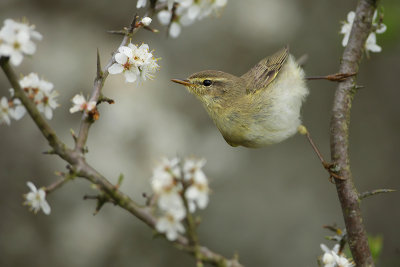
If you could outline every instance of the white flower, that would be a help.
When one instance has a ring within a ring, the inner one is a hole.
[[[356,266],[351,262],[347,259],[347,258],[343,256],[339,256],[334,254],[336,257],[335,256],[337,267],[351,267]]]
[[[169,36],[176,38],[180,35],[181,31],[181,26],[186,26],[190,25],[197,20],[200,20],[214,13],[214,14],[219,15],[221,9],[227,4],[227,0],[176,0],[175,2],[178,4],[174,14],[175,15],[172,22],[171,21],[172,13],[171,9],[173,4],[168,0],[168,10],[163,10],[158,13],[158,18],[161,24],[165,25],[169,25]]]
[[[32,182],[27,182],[27,186],[29,187],[31,191],[28,194],[24,195],[26,201],[23,203],[30,206],[32,211],[36,214],[40,209],[47,215],[49,215],[51,211],[51,209],[48,203],[45,198],[46,197],[46,193],[42,188],[38,190]]]
[[[158,19],[162,25],[168,25],[170,22],[172,14],[170,11],[166,10],[164,10],[160,11],[157,15]]]
[[[180,24],[176,22],[172,22],[169,29],[169,36],[174,37],[172,38],[176,38],[180,35],[181,31],[181,27]]]
[[[37,103],[37,107],[40,112],[44,113],[46,118],[50,120],[53,116],[53,111],[51,111],[59,106],[55,98],[59,95],[58,92],[54,91],[49,92],[43,91],[38,91],[40,92],[36,95],[35,99]]]
[[[5,124],[10,125],[11,121],[10,116],[13,116],[9,113],[11,113],[11,110],[9,106],[9,102],[7,98],[6,97],[2,97],[0,101],[0,124],[7,123]]]
[[[115,62],[112,66],[108,68],[109,74],[115,74],[124,73],[126,82],[132,82],[154,78],[152,74],[158,70],[159,66],[156,62],[158,60],[154,58],[152,53],[148,51],[149,48],[147,44],[143,44],[139,47],[130,43],[128,46],[122,46],[117,50],[119,51],[115,56]]]
[[[323,256],[322,257],[322,262],[324,265],[324,267],[351,267],[355,265],[351,262],[345,257],[341,255],[338,255],[340,246],[339,244],[336,244],[332,250],[329,249],[325,244],[321,244],[320,246],[323,251],[325,252]]]
[[[186,159],[183,166],[183,170],[184,180],[188,181],[193,180],[195,180],[199,182],[203,182],[206,178],[201,168],[205,165],[206,161],[205,159]]]
[[[174,180],[175,178],[178,179],[181,177],[181,173],[179,165],[180,160],[176,157],[175,157],[171,159],[163,158],[162,159],[159,165],[153,170],[152,183],[153,190],[157,193],[161,192],[159,191],[164,191],[166,186],[167,187],[174,186],[175,181]]]
[[[372,32],[368,37],[366,41],[365,47],[367,51],[376,52],[381,52],[382,50],[382,48],[378,45],[376,43],[376,34]]]
[[[181,222],[185,215],[177,214],[166,213],[163,217],[159,218],[156,223],[156,230],[161,233],[165,233],[168,240],[173,241],[177,239],[179,233],[183,234],[185,232],[185,228]]]
[[[151,24],[152,20],[150,17],[144,17],[141,21],[143,25],[148,26]]]
[[[200,209],[204,209],[208,204],[209,200],[209,192],[208,181],[206,180],[202,182],[196,182],[187,189],[185,193],[185,196],[188,201],[189,205],[189,210],[192,214],[194,212],[196,208],[196,204]]]
[[[376,33],[380,34],[385,32],[387,28],[385,24],[384,24],[379,21],[377,21],[377,10],[375,10],[372,21],[372,26],[376,28],[375,31]]]
[[[23,79],[20,79],[19,83],[21,87],[28,95],[31,99],[35,98],[35,97],[40,91],[44,92],[49,93],[53,90],[54,86],[52,83],[45,80],[39,78],[38,74],[34,73],[30,73],[22,78]]]
[[[147,2],[147,0],[138,0],[137,3],[136,9],[137,7],[138,9],[146,6]]]
[[[365,46],[366,51],[377,52],[381,52],[382,48],[378,45],[376,43],[376,34],[380,34],[385,32],[387,28],[386,25],[377,21],[377,11],[375,11],[372,21],[372,25],[374,29],[374,32],[371,32],[366,41]],[[347,16],[347,21],[343,23],[340,33],[344,35],[342,42],[342,46],[347,46],[349,38],[354,21],[355,17],[355,13],[354,11],[350,11]]]
[[[40,33],[34,30],[35,26],[17,22],[11,19],[7,19],[4,21],[4,26],[0,30],[0,56],[10,56],[10,61],[13,65],[18,66],[22,62],[24,54],[29,55],[33,55],[36,50],[36,45],[32,40],[34,39],[39,40],[43,39]]]
[[[20,86],[30,99],[36,104],[39,111],[45,114],[46,119],[51,119],[53,115],[53,110],[59,106],[56,100],[58,93],[53,90],[54,86],[51,82],[38,78],[40,77],[35,73],[31,73],[19,80]],[[22,109],[18,107],[18,102],[16,107],[19,108],[15,110],[15,116],[17,117],[22,115]],[[10,90],[13,92],[13,89]]]
[[[184,216],[186,215],[186,213],[183,201],[181,196],[178,190],[176,188],[169,191],[165,191],[161,194],[159,195],[158,202],[158,206],[161,210],[166,211],[172,214],[178,214]]]
[[[20,100],[19,99],[15,99],[11,101],[9,101],[6,97],[2,97],[0,101],[0,124],[6,123],[4,124],[10,125],[11,121],[11,118],[18,120],[22,118],[25,115],[26,111],[25,107],[22,105]]]
[[[340,33],[345,35],[344,36],[342,41],[342,45],[343,47],[347,46],[351,30],[355,17],[355,13],[354,11],[350,11],[347,16],[347,22],[343,22],[343,24]]]
[[[93,110],[96,106],[96,101],[91,101],[87,102],[85,98],[82,94],[78,94],[74,96],[72,100],[74,106],[69,109],[70,113],[74,113],[78,111],[89,111]]]
[[[152,179],[152,188],[157,198],[157,203],[159,208],[164,211],[169,213],[177,217],[185,216],[186,212],[184,204],[182,197],[182,193],[183,187],[180,181],[181,171],[179,165],[179,158],[172,158],[171,160],[163,158],[161,163],[154,169]]]
[[[174,2],[179,2],[179,0],[157,0],[160,2],[167,2],[168,9],[171,10]],[[146,6],[147,2],[147,0],[138,0],[136,8],[141,8]]]
[[[209,201],[209,193],[210,191],[207,178],[201,168],[205,165],[206,161],[203,159],[195,160],[197,159],[186,159],[183,168],[184,180],[191,182],[190,186],[186,189],[185,193],[185,197],[188,201],[189,205],[189,211],[193,213],[196,208],[196,204],[200,209],[204,209],[207,205]]]
[[[24,107],[19,99],[14,99],[12,103],[12,109],[10,109],[10,114],[13,119],[18,120],[22,118],[25,115],[26,111],[25,107]]]

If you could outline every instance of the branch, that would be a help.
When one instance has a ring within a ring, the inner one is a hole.
[[[104,83],[108,75],[108,69],[115,61],[114,55],[115,57],[116,52],[114,52],[112,57],[103,69],[101,69],[99,53],[97,51],[97,74],[94,83],[92,94],[89,101],[93,101],[98,102],[101,96],[101,91],[104,85]],[[93,121],[89,119],[89,115],[86,113],[84,113],[81,120],[81,124],[75,147],[75,151],[82,153],[88,137],[89,131],[90,126],[92,125]],[[130,40],[132,36],[140,27],[137,23],[138,16],[135,15],[133,20],[129,26],[124,33],[124,37],[119,47],[127,45]]]
[[[0,57],[0,65],[14,89],[15,97],[20,99],[29,114],[52,148],[51,154],[56,154],[66,161],[70,164],[69,169],[75,177],[81,177],[96,185],[101,192],[105,194],[109,200],[108,201],[126,210],[155,230],[157,218],[153,215],[152,206],[142,206],[133,201],[131,198],[119,190],[119,186],[112,185],[108,179],[98,172],[86,162],[84,155],[84,150],[90,127],[93,122],[85,111],[82,117],[80,130],[78,136],[73,135],[75,142],[75,148],[72,150],[59,140],[55,132],[50,126],[37,109],[34,103],[25,94],[19,84],[19,80],[15,72],[10,65],[8,57]],[[206,247],[202,246],[195,247],[185,236],[179,236],[174,243],[183,250],[191,254],[205,262],[218,266],[243,267],[236,258],[228,259],[219,254],[212,251]],[[108,69],[114,62],[114,54],[106,66],[100,71],[100,61],[98,56],[98,67],[93,90],[90,100],[98,102],[101,98],[101,91],[108,74]],[[136,23],[137,18],[136,15],[126,33],[120,45],[125,45],[129,42],[131,37],[142,25]],[[49,194],[69,180],[65,177],[49,186],[46,190]]]
[[[337,191],[340,202],[347,231],[350,250],[357,266],[374,266],[374,264],[369,247],[365,228],[362,219],[359,203],[359,197],[355,187],[350,169],[349,156],[349,145],[348,141],[349,133],[350,113],[352,102],[355,93],[356,75],[338,84],[333,103],[330,131],[331,155],[332,160],[338,167],[338,174],[345,180],[335,179]],[[359,66],[364,50],[366,40],[371,31],[371,27],[373,14],[376,8],[376,0],[359,0],[356,10],[356,15],[351,32],[348,44],[344,50],[339,70],[340,73],[349,73],[358,72]]]

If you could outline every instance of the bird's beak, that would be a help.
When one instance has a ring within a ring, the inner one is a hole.
[[[172,81],[179,84],[186,86],[192,86],[193,84],[188,81],[190,80],[183,80],[175,79],[171,79],[171,81]]]

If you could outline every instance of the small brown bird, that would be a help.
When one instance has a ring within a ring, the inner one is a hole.
[[[242,146],[254,148],[261,147],[280,142],[295,134],[301,123],[300,116],[300,109],[303,101],[308,94],[308,90],[305,83],[305,76],[304,72],[289,53],[287,46],[269,57],[262,60],[246,73],[239,77],[222,71],[210,70],[201,71],[193,74],[186,80],[173,79],[172,81],[183,85],[201,101],[210,116],[228,144],[232,146]]]

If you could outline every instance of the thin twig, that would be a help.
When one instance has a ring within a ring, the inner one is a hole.
[[[62,186],[70,180],[69,178],[65,177],[62,178],[48,186],[45,187],[45,190],[46,194],[50,194],[51,193]]]
[[[94,101],[97,103],[101,95],[101,91],[104,85],[104,83],[108,75],[108,69],[115,61],[114,57],[116,53],[115,52],[109,61],[104,68],[100,72],[100,60],[98,54],[97,55],[98,60],[97,61],[97,74],[94,82],[94,86],[92,92],[92,94],[89,101]],[[84,113],[81,120],[81,124],[75,147],[75,152],[82,152],[87,140],[89,132],[89,129],[93,121],[88,119],[88,113]],[[131,38],[133,33],[137,31],[136,24],[138,17],[135,15],[133,20],[130,25],[124,37],[119,46],[124,46],[128,44]]]
[[[326,80],[338,82],[342,82],[346,80],[348,78],[356,75],[357,73],[355,72],[351,72],[353,73],[339,73],[323,76],[318,76],[306,77],[307,80]]]
[[[360,200],[372,196],[379,194],[386,193],[396,192],[396,190],[392,189],[375,189],[377,190],[367,191],[359,194],[359,198]]]

